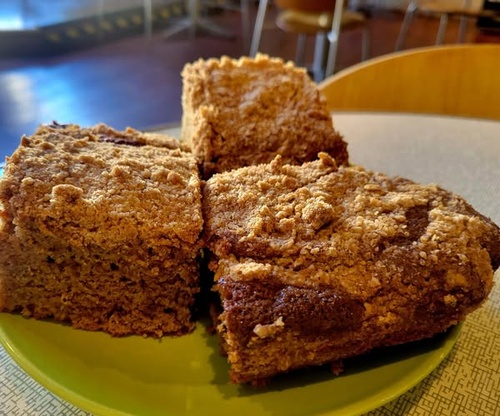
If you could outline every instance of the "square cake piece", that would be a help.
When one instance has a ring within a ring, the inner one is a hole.
[[[297,164],[316,159],[318,152],[323,151],[334,157],[340,166],[348,163],[347,145],[333,127],[331,116],[319,91],[304,69],[298,68],[277,58],[272,59],[264,55],[259,55],[254,59],[244,57],[237,60],[224,57],[217,59],[200,60],[186,65],[182,72],[183,83],[182,104],[183,108],[182,127],[182,140],[190,145],[200,165],[203,177],[208,179],[212,174],[245,166],[271,162],[278,153],[286,163]]]
[[[500,230],[495,224],[478,213],[460,197],[433,185],[426,186],[355,167],[338,167],[330,156],[320,153],[320,159],[300,166],[284,165],[279,157],[267,165],[253,166],[215,175],[207,181],[203,191],[205,228],[204,240],[211,253],[210,267],[215,274],[214,290],[220,295],[221,309],[216,318],[217,329],[230,364],[230,377],[233,383],[260,383],[276,374],[307,366],[331,363],[381,347],[404,343],[430,337],[461,321],[485,300],[492,287],[494,270],[500,265]]]
[[[176,139],[154,134],[144,134],[132,129],[120,132],[101,124],[92,128],[55,124],[41,127],[30,137],[23,137],[20,146],[7,161],[0,183],[0,310],[20,313],[26,317],[45,318],[68,322],[76,328],[105,331],[116,336],[135,334],[158,336],[185,334],[194,328],[190,310],[199,291],[199,271],[198,262],[202,227],[200,179],[195,159]]]

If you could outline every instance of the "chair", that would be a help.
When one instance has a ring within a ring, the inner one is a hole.
[[[419,13],[440,17],[440,21],[435,41],[436,45],[442,45],[447,27],[449,17],[456,16],[460,17],[460,23],[457,41],[462,44],[465,40],[468,17],[478,17],[480,12],[471,0],[412,0],[406,10],[399,34],[397,40],[395,50],[397,51],[403,49],[411,24],[415,15]]]
[[[367,59],[369,47],[369,35],[366,17],[361,13],[348,10],[344,8],[344,0],[319,0],[315,1],[299,0],[274,0],[279,10],[276,20],[276,24],[281,30],[298,35],[296,54],[295,60],[296,64],[302,66],[304,58],[306,37],[316,35],[316,40],[312,70],[315,80],[319,81],[334,72],[340,30],[363,28],[362,55],[361,60]],[[268,0],[260,0],[250,51],[250,56],[254,56],[258,52]],[[328,49],[328,57],[326,61],[324,52]],[[328,39],[329,47],[325,44]]]
[[[330,110],[375,111],[424,113],[485,118],[500,120],[500,82],[498,76],[500,65],[500,44],[462,44],[458,45],[425,47],[393,53],[358,64],[339,72],[320,83],[319,88],[325,97]]]

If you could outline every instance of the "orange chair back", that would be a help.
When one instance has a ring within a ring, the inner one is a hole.
[[[500,80],[498,73],[500,66],[500,44],[461,44],[412,49],[386,55],[349,67],[329,77],[319,84],[319,89],[326,98],[328,107],[332,111],[382,111],[438,114],[495,119],[500,121]]]

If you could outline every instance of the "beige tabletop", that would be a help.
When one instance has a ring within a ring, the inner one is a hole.
[[[339,113],[334,115],[335,126],[344,136],[348,143],[352,162],[384,173],[406,177],[424,183],[436,183],[449,190],[461,194],[480,212],[492,218],[496,223],[500,225],[500,122],[457,118],[408,115]],[[431,415],[462,416],[475,415],[500,416],[500,292],[498,271],[496,277],[497,283],[487,302],[478,310],[468,317],[452,351],[439,367],[420,383],[409,391],[386,405],[370,412],[370,416],[393,415]],[[15,363],[0,346],[0,415],[87,415],[88,413],[57,397],[36,382]],[[178,136],[180,130],[174,127],[167,130],[170,135]]]

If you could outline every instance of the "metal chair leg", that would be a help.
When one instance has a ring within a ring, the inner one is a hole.
[[[299,34],[297,38],[297,42],[295,58],[295,62],[297,66],[304,66],[306,38],[306,34]]]
[[[327,35],[325,32],[321,32],[316,35],[313,63],[311,68],[313,76],[314,81],[318,83],[324,79],[325,67],[325,52],[328,52],[329,49],[327,43]]]
[[[444,14],[441,14],[439,26],[438,31],[436,38],[436,45],[442,45],[444,40],[444,37],[446,32],[448,21],[448,14],[446,13],[442,13]]]
[[[460,18],[460,22],[458,35],[458,39],[457,39],[459,43],[464,43],[465,41],[466,34],[467,28],[468,18],[464,13]],[[464,11],[467,11],[471,10],[472,4],[472,0],[463,0],[463,7]]]
[[[249,42],[250,34],[250,0],[241,0],[240,8],[242,23],[242,34],[244,49],[245,51],[248,50],[250,41]]]
[[[254,57],[257,53],[259,51],[261,36],[267,8],[268,4],[268,0],[260,0],[257,14],[254,26],[254,30],[253,32],[252,39],[249,52],[249,56]]]
[[[344,0],[337,0],[335,4],[334,13],[333,17],[331,30],[328,36],[330,43],[330,49],[329,47],[327,62],[324,76],[325,78],[333,74],[335,68],[338,46],[338,44],[341,26],[341,22],[344,4]]]
[[[460,23],[459,27],[458,38],[457,39],[459,43],[464,43],[465,41],[466,34],[467,30],[467,27],[468,17],[464,15],[463,14],[460,18]]]
[[[102,40],[104,36],[103,26],[104,18],[104,0],[99,0],[97,7],[97,13],[98,17],[97,21],[98,31],[99,40],[103,41]]]
[[[370,40],[371,42],[370,35],[370,30],[366,25],[363,29],[362,36],[362,44],[361,57],[362,61],[369,59],[370,55]]]
[[[416,0],[408,5],[400,30],[396,43],[395,48],[395,52],[403,49],[405,44],[409,29],[413,19],[414,14],[417,8]]]
[[[145,0],[143,1],[144,11],[144,22],[145,36],[148,41],[151,41],[152,37],[153,25],[153,6],[152,4],[153,0]]]

